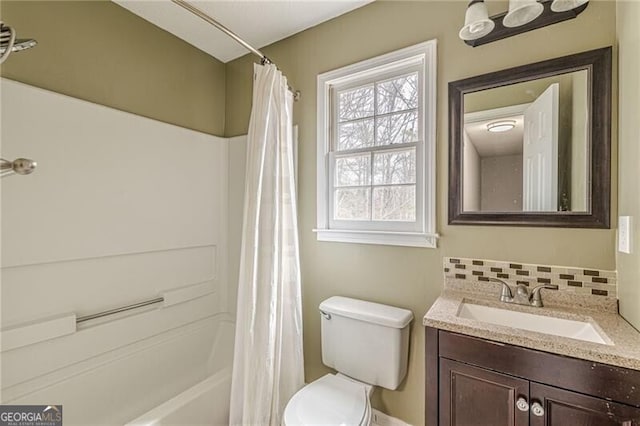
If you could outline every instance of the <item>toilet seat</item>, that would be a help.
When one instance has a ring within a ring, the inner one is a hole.
[[[350,379],[341,375],[328,374],[307,385],[295,394],[288,403],[285,409],[283,423],[287,426],[298,426],[317,425],[336,426],[340,425],[349,426],[369,426],[371,417],[371,408],[369,398],[370,386]]]

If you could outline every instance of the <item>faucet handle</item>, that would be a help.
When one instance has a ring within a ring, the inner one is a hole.
[[[543,284],[537,286],[532,289],[531,294],[531,306],[540,307],[544,306],[542,301],[541,292],[542,289],[552,289],[557,290],[559,286],[548,284]]]
[[[500,296],[500,300],[504,302],[511,302],[513,299],[513,294],[511,289],[509,285],[504,281],[500,279],[490,277],[489,280],[495,282],[502,284],[501,294]]]

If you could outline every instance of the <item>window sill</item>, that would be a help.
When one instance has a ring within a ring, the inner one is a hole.
[[[318,241],[369,244],[415,247],[437,248],[438,234],[433,234],[410,232],[363,231],[325,229],[314,229]]]

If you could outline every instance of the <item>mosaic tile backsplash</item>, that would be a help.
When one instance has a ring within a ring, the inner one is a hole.
[[[531,287],[542,284],[556,285],[558,291],[569,292],[584,295],[604,296],[617,298],[617,273],[614,271],[543,265],[526,264],[511,262],[447,257],[444,260],[444,273],[446,278],[482,282],[488,282],[490,278],[499,278],[511,285],[523,284]]]

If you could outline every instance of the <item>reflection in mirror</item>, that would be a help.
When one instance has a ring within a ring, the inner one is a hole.
[[[585,69],[505,86],[464,94],[464,120],[462,132],[462,204],[464,212],[588,212],[590,204],[589,102],[588,71]]]
[[[449,83],[449,224],[480,225],[576,227],[585,228],[610,228],[611,167],[611,46],[465,78]]]

